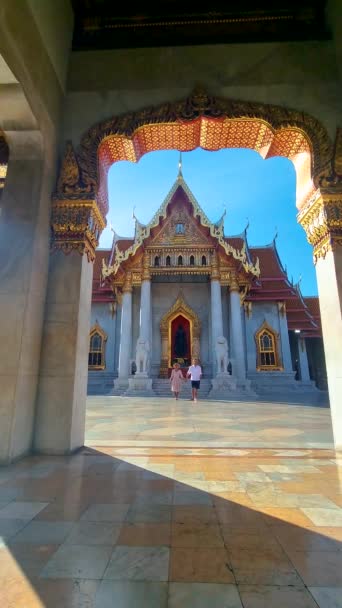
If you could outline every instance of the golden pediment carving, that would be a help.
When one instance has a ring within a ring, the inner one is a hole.
[[[156,236],[150,241],[149,245],[153,247],[172,247],[180,245],[182,246],[201,245],[210,246],[211,242],[198,227],[195,220],[183,209],[176,209],[166,221]]]

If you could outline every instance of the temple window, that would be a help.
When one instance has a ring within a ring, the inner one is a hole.
[[[96,323],[92,329],[90,333],[89,351],[88,360],[88,368],[91,370],[96,370],[105,369],[105,343],[107,339],[107,336],[100,326]]]
[[[193,255],[191,255],[190,258],[190,266],[194,266],[195,264],[195,260]]]
[[[184,224],[182,223],[178,223],[176,224],[176,228],[175,230],[176,234],[184,234],[185,232]]]
[[[256,334],[255,338],[257,347],[257,369],[260,370],[282,369],[279,360],[277,349],[277,335],[271,327],[265,322]]]
[[[183,259],[181,255],[179,255],[178,258],[178,264],[179,266],[183,265]]]
[[[159,256],[155,256],[154,262],[154,266],[156,267],[160,265],[160,260]]]
[[[206,266],[206,257],[204,254],[202,257],[202,266]]]
[[[171,259],[169,255],[166,257],[166,266],[171,266]]]

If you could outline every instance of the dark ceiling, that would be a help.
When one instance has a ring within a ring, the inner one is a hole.
[[[326,24],[325,13],[326,0],[237,0],[233,3],[229,0],[224,1],[210,0],[205,8],[201,8],[199,2],[162,0],[139,2],[132,1],[125,7],[114,0],[72,0],[75,17],[73,44],[73,50],[87,50],[209,44],[224,43],[267,41],[316,40],[328,38],[329,34]]]

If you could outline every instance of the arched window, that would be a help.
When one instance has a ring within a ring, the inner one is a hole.
[[[191,255],[190,258],[190,266],[194,266],[195,264],[195,260],[193,255]]]
[[[160,265],[160,260],[159,256],[155,256],[154,262],[154,266],[157,267]]]
[[[107,336],[100,326],[96,323],[92,329],[90,333],[89,351],[88,360],[88,368],[91,370],[98,370],[105,369],[105,343],[107,339]]]
[[[169,255],[166,257],[166,266],[171,266],[171,259]]]
[[[257,350],[257,370],[281,370],[282,368],[280,364],[277,345],[277,333],[265,322],[255,335]]]
[[[183,259],[181,255],[179,255],[178,258],[178,264],[179,266],[183,265]]]
[[[206,266],[206,257],[204,254],[202,257],[202,266]]]

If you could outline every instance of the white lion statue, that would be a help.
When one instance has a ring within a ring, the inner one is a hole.
[[[215,350],[216,354],[217,364],[217,372],[220,373],[227,372],[228,362],[228,346],[226,338],[223,336],[218,336],[216,340]]]
[[[137,341],[136,350],[136,360],[137,374],[142,373],[147,373],[148,369],[149,361],[149,356],[150,350],[149,341],[141,337],[139,337]]]

